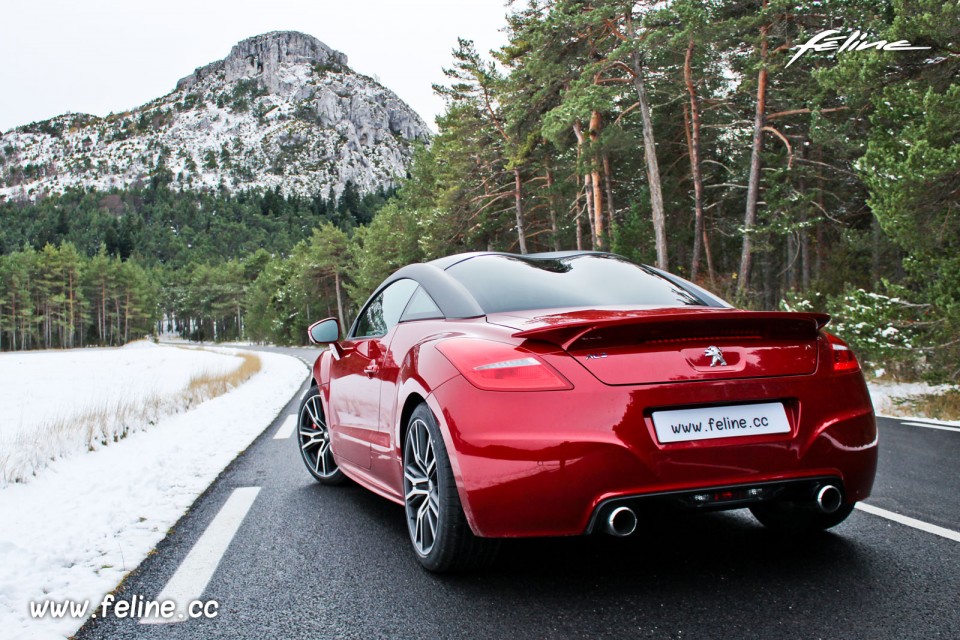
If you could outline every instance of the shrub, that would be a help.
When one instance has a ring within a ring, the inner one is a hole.
[[[833,325],[834,332],[850,344],[861,359],[876,366],[889,366],[895,373],[911,363],[916,367],[918,358],[914,348],[917,344],[917,336],[911,325],[916,307],[902,299],[860,289],[855,289],[828,300],[828,310],[835,319]]]
[[[921,316],[928,307],[905,300],[903,289],[884,283],[886,294],[851,288],[841,294],[823,299],[815,296],[811,298],[795,294],[787,296],[779,305],[786,311],[811,311],[824,310],[832,316],[829,330],[849,344],[867,372],[879,376],[889,372],[894,378],[917,379],[927,370],[927,360],[923,350],[927,337],[922,330]]]

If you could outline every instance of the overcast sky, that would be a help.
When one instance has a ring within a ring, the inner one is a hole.
[[[442,110],[442,101],[432,94],[431,84],[443,81],[442,66],[449,66],[458,35],[475,41],[479,51],[486,52],[503,44],[504,0],[151,0],[6,0],[0,32],[0,131],[69,112],[91,113],[100,116],[133,108],[172,91],[177,80],[203,65],[225,57],[238,40],[275,30],[297,30],[311,35],[347,55],[351,68],[375,77],[413,107],[434,128],[434,119]]]

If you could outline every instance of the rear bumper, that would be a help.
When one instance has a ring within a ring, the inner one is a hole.
[[[634,499],[708,489],[830,478],[840,481],[846,502],[863,501],[871,491],[877,462],[877,431],[872,408],[862,376],[858,373],[659,385],[610,387],[585,376],[574,380],[574,390],[550,392],[481,392],[459,376],[438,387],[427,400],[441,424],[465,512],[474,533],[487,537],[574,535],[587,533],[598,512],[619,499]],[[782,400],[792,425],[791,433],[662,445],[657,441],[649,413],[661,408],[704,406]]]

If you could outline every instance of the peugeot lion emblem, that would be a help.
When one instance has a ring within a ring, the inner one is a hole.
[[[715,346],[711,346],[705,350],[704,355],[712,358],[710,365],[712,367],[720,365],[721,366],[727,366],[727,364],[723,357],[721,349]]]

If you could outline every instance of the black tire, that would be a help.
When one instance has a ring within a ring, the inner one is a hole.
[[[785,501],[776,502],[763,503],[750,507],[750,511],[756,519],[766,527],[774,531],[791,534],[800,534],[826,530],[840,524],[852,513],[855,503],[849,503],[841,504],[837,510],[831,513],[823,513],[811,504]]]
[[[347,479],[335,462],[331,448],[330,434],[326,422],[317,386],[312,386],[301,401],[298,413],[297,431],[298,435],[297,440],[303,462],[311,476],[320,483],[328,485],[340,485]]]
[[[412,546],[419,562],[427,570],[438,573],[477,568],[488,565],[493,562],[499,549],[499,541],[475,536],[466,521],[441,433],[434,416],[426,404],[421,404],[414,411],[409,420],[403,450],[405,513]]]

